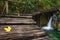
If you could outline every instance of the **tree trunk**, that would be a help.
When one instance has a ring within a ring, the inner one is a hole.
[[[7,15],[8,13],[8,1],[5,1],[6,11]]]

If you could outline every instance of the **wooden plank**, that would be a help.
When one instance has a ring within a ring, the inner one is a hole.
[[[53,39],[47,36],[43,36],[45,37],[41,37],[32,39],[33,40],[53,40]]]
[[[32,16],[23,16],[11,15],[4,15],[6,16],[2,16],[0,17],[12,18],[25,18],[32,19]]]
[[[3,38],[7,38],[5,39],[9,38],[13,38],[11,39],[18,38],[29,37],[33,37],[31,36],[36,37],[34,36],[38,37],[36,36],[42,36],[47,34],[43,31],[35,28],[40,28],[38,26],[34,25],[0,25],[0,38],[2,39]],[[9,32],[5,32],[3,28],[9,26],[12,28],[11,32],[7,33]]]
[[[11,23],[11,24],[14,23],[28,23],[26,24],[32,23],[30,24],[35,23],[36,23],[33,19],[29,19],[21,18],[0,18],[0,24],[8,23],[6,24]]]

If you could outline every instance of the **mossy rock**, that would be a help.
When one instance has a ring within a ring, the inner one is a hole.
[[[44,15],[42,16],[41,14],[40,19],[40,26],[46,26],[48,22],[48,21],[47,17]]]
[[[48,16],[46,15],[35,15],[34,17],[33,15],[33,19],[38,23],[36,24],[40,27],[41,26],[46,26],[48,22]]]
[[[53,25],[54,29],[58,30],[56,29],[58,29],[58,23],[56,22],[55,21]]]

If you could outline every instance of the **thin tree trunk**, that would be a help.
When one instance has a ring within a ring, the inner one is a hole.
[[[6,11],[7,15],[8,13],[8,1],[5,1]]]

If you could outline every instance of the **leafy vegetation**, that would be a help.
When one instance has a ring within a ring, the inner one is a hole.
[[[60,0],[12,0],[12,1],[9,1],[9,13],[18,13],[19,12],[19,13],[33,13],[33,12],[39,12],[43,10],[51,9],[49,9],[56,6],[60,6]],[[2,1],[0,1],[0,6],[3,6],[4,5],[4,1],[3,2]],[[13,2],[12,2],[13,1]]]
[[[16,0],[10,5],[9,5],[11,9],[16,9],[14,11],[16,10],[18,13],[18,11],[22,13],[24,12],[28,12],[29,14],[29,12],[40,11],[52,8],[52,7],[59,6],[60,4],[60,0],[55,0],[57,1],[53,0]],[[13,7],[14,8],[12,8],[12,7]]]
[[[49,37],[50,37],[54,40],[59,40],[60,38],[59,34],[60,35],[56,30],[52,30],[54,31],[49,31],[48,33]]]
[[[2,1],[0,1],[0,7],[3,7],[4,6],[4,2]]]

